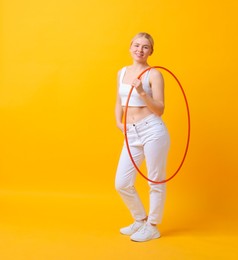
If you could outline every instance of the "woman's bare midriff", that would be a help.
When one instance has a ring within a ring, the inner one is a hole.
[[[135,123],[141,120],[152,113],[147,107],[128,107],[127,112],[127,123],[131,124],[134,123]],[[123,107],[123,110],[125,114],[125,107]]]

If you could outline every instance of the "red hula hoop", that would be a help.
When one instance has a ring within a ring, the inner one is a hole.
[[[129,92],[125,108],[124,119],[124,132],[125,140],[129,156],[135,168],[140,174],[140,175],[148,181],[157,184],[161,184],[167,182],[176,176],[179,171],[181,168],[185,160],[188,150],[190,139],[190,112],[188,102],[183,88],[177,77],[168,69],[164,67],[160,66],[153,66],[144,70],[138,77],[139,80],[143,74],[147,71],[153,68],[156,68],[164,70],[171,74],[178,84],[182,92],[186,106],[187,112],[188,130],[186,146],[184,154],[180,164],[179,165],[177,169],[173,175],[167,179],[160,181],[155,181],[151,180],[142,173],[136,164],[131,153],[128,140],[127,133],[127,126],[126,128],[127,122],[127,113],[129,101],[134,87],[132,85],[130,92]]]

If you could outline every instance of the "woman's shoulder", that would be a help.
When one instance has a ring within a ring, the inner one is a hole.
[[[158,84],[158,82],[163,85],[164,79],[162,74],[158,69],[154,68],[153,67],[150,71],[150,84],[157,82]]]
[[[126,70],[128,67],[129,66],[125,66],[121,67],[118,71],[119,72]]]
[[[128,66],[123,66],[125,67],[120,68],[118,71],[117,75],[119,76],[126,71],[127,67]]]
[[[161,72],[157,69],[155,68],[151,68],[150,73],[151,77],[159,78],[163,78],[163,76]]]

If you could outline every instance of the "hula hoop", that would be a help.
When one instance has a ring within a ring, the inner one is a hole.
[[[187,134],[187,139],[185,151],[180,164],[174,174],[170,177],[164,180],[160,181],[154,181],[145,176],[140,170],[136,164],[131,153],[128,140],[127,133],[127,126],[126,128],[127,122],[127,113],[129,101],[134,87],[132,86],[128,95],[128,96],[125,108],[124,119],[124,132],[125,140],[129,156],[135,168],[140,174],[140,175],[148,181],[157,184],[161,184],[169,181],[176,176],[179,171],[181,168],[185,160],[188,150],[190,139],[190,112],[188,102],[183,88],[177,77],[168,69],[164,67],[160,66],[153,66],[144,70],[137,78],[140,79],[143,74],[147,71],[153,68],[156,68],[164,70],[168,72],[175,79],[179,86],[183,95],[186,106],[187,112],[187,120],[188,124],[187,129],[188,129]]]

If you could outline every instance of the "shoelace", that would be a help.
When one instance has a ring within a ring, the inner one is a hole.
[[[135,222],[131,225],[131,229],[132,229],[139,223]],[[141,228],[140,226],[139,230]]]
[[[145,232],[147,226],[146,222],[145,224],[141,226],[138,230],[138,232],[142,233],[146,233]]]

